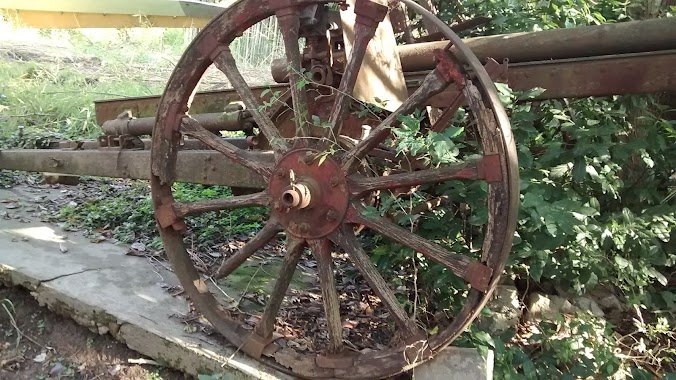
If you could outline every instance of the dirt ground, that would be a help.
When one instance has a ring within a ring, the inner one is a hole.
[[[182,373],[156,365],[142,365],[129,363],[129,360],[147,359],[113,339],[109,334],[103,336],[93,333],[69,319],[58,315],[40,306],[27,290],[20,288],[10,288],[0,284],[0,354],[0,380],[68,379],[99,380],[179,380],[188,378]]]

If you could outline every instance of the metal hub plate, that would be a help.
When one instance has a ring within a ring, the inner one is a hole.
[[[268,192],[272,209],[272,215],[294,236],[307,239],[316,239],[324,237],[334,231],[341,223],[347,211],[349,196],[346,179],[339,165],[329,157],[322,158],[320,152],[310,149],[297,149],[286,154],[278,163],[268,184]],[[282,200],[283,193],[295,183],[307,183],[311,190],[312,198],[309,206],[305,208],[287,208]]]

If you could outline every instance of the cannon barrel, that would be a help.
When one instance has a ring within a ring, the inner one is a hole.
[[[508,59],[510,63],[539,61],[646,52],[676,49],[676,18],[657,19],[626,22],[593,26],[507,34],[468,38],[463,40],[478,58],[482,61],[490,57],[499,62]],[[448,41],[438,41],[397,46],[403,72],[412,72],[434,69],[433,53],[435,49],[442,49],[448,45]],[[288,81],[286,77],[286,65],[275,60],[271,69],[273,78],[280,83]]]

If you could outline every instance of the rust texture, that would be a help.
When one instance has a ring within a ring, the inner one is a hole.
[[[326,236],[338,227],[341,223],[347,210],[349,196],[345,177],[339,166],[330,158],[322,157],[319,152],[307,149],[300,149],[293,151],[280,160],[275,169],[268,186],[268,191],[271,201],[273,216],[295,236],[308,239],[317,239]],[[288,191],[296,184],[304,184],[312,195],[307,207],[294,207],[285,200],[285,196],[289,195]]]

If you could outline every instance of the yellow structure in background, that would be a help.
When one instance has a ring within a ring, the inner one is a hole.
[[[0,10],[10,19],[21,25],[37,28],[122,28],[145,27],[180,28],[202,28],[214,17],[223,11],[232,1],[224,1],[218,4],[189,0],[56,0],[0,0]]]

